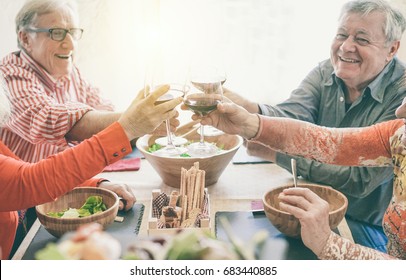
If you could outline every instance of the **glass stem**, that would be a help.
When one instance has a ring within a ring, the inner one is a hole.
[[[204,126],[202,125],[200,125],[200,145],[204,145]]]
[[[171,148],[174,147],[173,140],[172,141],[172,136],[170,128],[170,121],[168,120],[165,121],[167,133],[167,146]]]

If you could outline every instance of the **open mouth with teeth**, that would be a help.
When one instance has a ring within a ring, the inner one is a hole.
[[[66,55],[54,55],[57,57],[61,59],[66,59],[66,60],[71,58],[72,55],[70,54]]]
[[[340,61],[342,61],[348,63],[358,63],[361,61],[357,60],[348,58],[340,57],[339,56]]]

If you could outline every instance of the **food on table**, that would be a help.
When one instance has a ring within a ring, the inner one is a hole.
[[[169,202],[167,205],[153,202],[154,212],[157,212],[154,217],[159,218],[159,228],[175,228],[198,227],[200,219],[208,217],[208,210],[206,209],[207,201],[205,190],[205,171],[199,169],[199,162],[195,162],[193,166],[188,170],[182,167],[181,170],[181,176],[180,191],[172,191],[169,197]],[[157,201],[163,201],[162,195],[166,196],[165,194],[161,194],[161,196],[157,197]]]
[[[122,251],[120,243],[109,234],[103,231],[103,227],[97,223],[91,223],[79,227],[75,233],[69,238],[62,238],[60,243],[57,244],[53,243],[49,243],[46,247],[35,254],[35,258],[39,260],[51,260],[55,259],[64,260],[112,260],[119,259]]]
[[[100,196],[94,195],[96,196],[89,196],[86,200],[82,207],[78,208],[80,209],[72,208],[67,209],[57,212],[48,212],[47,215],[51,217],[60,218],[76,218],[85,217],[101,212],[105,211],[107,208],[105,204],[103,202],[103,198]]]
[[[259,231],[249,241],[244,243],[228,233],[230,242],[218,240],[208,232],[196,231],[181,231],[177,234],[173,236],[163,235],[150,238],[142,238],[138,237],[123,251],[118,241],[108,233],[102,231],[102,226],[96,223],[92,223],[80,227],[74,234],[65,234],[59,243],[50,243],[44,248],[40,250],[35,254],[35,258],[39,260],[93,260],[106,259],[149,260],[216,260],[241,259],[245,260],[258,258],[257,253],[261,251],[267,237],[267,231]]]
[[[147,150],[150,153],[154,153],[158,151],[163,148],[163,146],[159,144],[155,143],[151,145],[150,145]],[[189,154],[187,149],[189,145],[193,143],[193,142],[190,141],[183,145],[184,148],[186,148],[186,152],[179,155],[179,157],[191,157],[191,155]],[[223,146],[219,146],[215,144],[217,143],[211,143],[214,144],[217,148],[217,153],[215,154],[220,154],[225,151],[224,148],[224,144]]]

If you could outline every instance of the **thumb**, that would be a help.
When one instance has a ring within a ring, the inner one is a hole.
[[[224,113],[228,113],[232,112],[233,108],[232,103],[221,103],[217,105],[217,110],[219,110],[219,112]]]

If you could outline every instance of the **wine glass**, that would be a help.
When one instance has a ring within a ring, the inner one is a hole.
[[[194,64],[189,68],[190,74],[190,79],[192,80],[194,79],[210,81],[210,80],[215,81],[219,80],[222,86],[226,81],[227,77],[224,65],[221,63],[211,61],[214,59],[208,59],[208,62],[201,59],[193,62]],[[218,136],[225,133],[224,132],[212,126],[206,125],[204,128],[204,137],[208,137]],[[202,131],[198,131],[199,135]]]
[[[195,113],[204,116],[217,109],[217,104],[222,103],[223,93],[222,84],[225,80],[224,77],[220,76],[215,73],[214,74],[199,76],[192,75],[190,79],[190,88],[184,99],[184,104]],[[218,149],[215,145],[204,141],[204,126],[200,125],[200,138],[199,142],[188,145],[188,154],[192,156],[201,157],[206,157],[211,156],[217,153]]]
[[[185,153],[187,150],[186,148],[181,146],[187,143],[187,139],[179,137],[175,137],[172,133],[170,129],[170,121],[169,119],[165,121],[166,126],[167,136],[156,139],[156,143],[164,147],[154,152],[154,154],[161,156],[168,157],[175,157]],[[155,101],[155,106],[174,99],[180,97],[184,97],[187,87],[186,85],[176,84],[169,84],[169,90]]]

